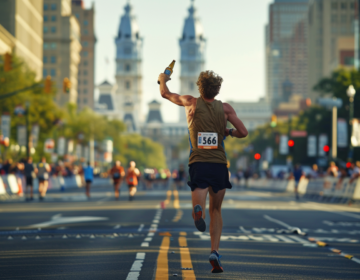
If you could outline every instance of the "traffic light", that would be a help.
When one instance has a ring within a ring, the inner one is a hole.
[[[290,139],[291,140],[288,140],[289,153],[292,154],[294,151],[294,147],[295,143],[294,140]]]
[[[12,70],[12,55],[9,53],[5,53],[4,58],[4,71],[7,72],[11,70]]]
[[[257,152],[254,156],[254,159],[258,161],[259,160],[261,159],[261,155],[258,153]]]
[[[45,85],[44,90],[45,88],[45,93],[51,93],[52,86],[51,77],[49,74],[46,78],[44,84],[45,82]]]
[[[271,125],[270,123],[271,127],[276,127],[277,125],[277,116],[276,115],[272,115],[271,120]]]
[[[329,154],[330,148],[328,145],[325,145],[323,148],[324,153],[325,151],[326,156],[330,155]]]
[[[70,92],[71,84],[70,80],[68,78],[64,78],[63,83],[63,91],[64,93],[68,93]]]

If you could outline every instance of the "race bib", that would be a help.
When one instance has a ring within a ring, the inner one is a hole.
[[[201,149],[218,149],[218,135],[217,133],[203,132],[199,132],[198,135],[198,148]]]

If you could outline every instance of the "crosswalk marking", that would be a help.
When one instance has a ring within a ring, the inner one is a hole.
[[[280,235],[276,235],[277,238],[285,242],[292,243],[294,243],[294,241],[284,236]]]

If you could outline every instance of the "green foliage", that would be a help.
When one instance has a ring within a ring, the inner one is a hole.
[[[122,135],[119,139],[119,141],[114,142],[115,153],[114,154],[114,159],[122,162],[123,166],[127,166],[131,160],[136,162],[138,167],[142,169],[147,167],[156,168],[166,168],[166,161],[163,150],[163,146],[161,144],[154,142],[150,139],[137,134],[129,134],[127,135]]]

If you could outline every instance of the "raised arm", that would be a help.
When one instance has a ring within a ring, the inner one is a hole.
[[[235,111],[232,107],[232,106],[227,103],[223,103],[224,111],[226,118],[226,119],[237,129],[232,132],[232,136],[239,138],[243,138],[247,136],[248,134],[248,132],[242,121],[238,118]],[[228,130],[227,128],[226,135],[227,136],[228,134]]]
[[[160,92],[162,97],[166,99],[179,106],[188,106],[192,105],[192,100],[195,98],[189,95],[180,95],[175,93],[171,93],[168,88],[166,84],[167,81],[172,80],[165,74],[163,73],[159,75],[158,81],[160,81]]]

